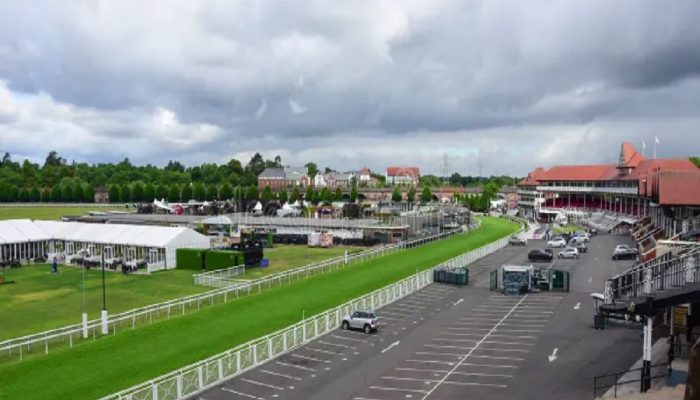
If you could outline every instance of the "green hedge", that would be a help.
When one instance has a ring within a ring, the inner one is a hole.
[[[243,253],[239,251],[221,250],[210,250],[206,252],[205,264],[207,271],[226,268],[243,264],[244,262],[244,257]]]
[[[192,270],[201,271],[205,255],[208,249],[202,249],[182,248],[176,250],[176,267],[179,269],[188,269]]]

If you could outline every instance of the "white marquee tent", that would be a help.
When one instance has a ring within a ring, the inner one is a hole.
[[[149,272],[160,269],[176,268],[176,249],[181,248],[210,248],[210,239],[188,228],[134,225],[81,223],[75,222],[16,220],[0,221],[0,260],[20,259],[25,260],[46,255],[51,259],[55,256],[63,262],[70,263],[73,259],[84,258],[90,261],[101,261],[103,254],[106,263],[111,264],[118,259],[131,266],[145,263]]]

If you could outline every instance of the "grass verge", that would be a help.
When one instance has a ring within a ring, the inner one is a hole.
[[[100,207],[96,206],[76,207],[54,207],[50,206],[22,207],[4,207],[0,206],[0,220],[17,219],[24,219],[57,220],[64,216],[78,216],[83,215],[91,211],[108,211],[113,210],[128,211],[124,206],[110,206]]]
[[[307,315],[313,315],[435,265],[445,260],[513,233],[519,227],[511,222],[492,218],[484,218],[482,228],[478,231],[368,261],[348,269],[294,282],[289,285],[201,311],[102,339],[70,349],[61,350],[43,357],[0,367],[3,383],[0,387],[0,399],[93,399],[142,382],[218,353],[296,322],[301,318],[303,309]],[[50,378],[50,384],[36,384]]]

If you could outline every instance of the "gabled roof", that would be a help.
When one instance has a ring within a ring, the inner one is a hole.
[[[536,186],[540,184],[539,180],[545,175],[546,171],[542,168],[540,167],[529,173],[526,178],[522,180],[519,184],[519,185],[526,186]]]
[[[370,170],[366,167],[364,167],[358,172],[362,175],[370,175]]]
[[[286,178],[291,180],[292,179],[300,179],[301,177],[302,176],[307,174],[307,170],[306,167],[289,167],[289,166],[284,168],[284,173],[286,174]]]
[[[627,142],[622,144],[618,166],[619,167],[629,167],[633,168],[638,166],[637,165],[645,159],[634,147],[631,143]]]
[[[393,177],[400,176],[407,176],[415,178],[419,177],[420,173],[418,167],[406,166],[393,166],[391,167],[387,167],[387,176]]]
[[[286,177],[285,169],[276,167],[272,167],[270,168],[266,168],[262,171],[258,177],[259,178],[278,178],[285,179]]]

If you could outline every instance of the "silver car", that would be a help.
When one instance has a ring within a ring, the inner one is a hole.
[[[343,330],[356,329],[362,330],[368,334],[374,331],[378,331],[378,319],[374,312],[368,311],[355,311],[352,315],[348,315],[343,318],[342,327]]]

